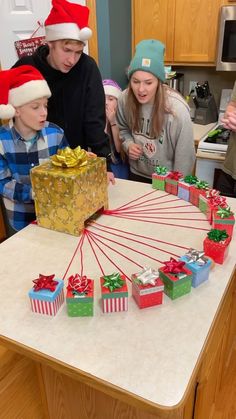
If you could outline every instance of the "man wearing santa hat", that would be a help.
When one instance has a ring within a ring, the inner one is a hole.
[[[92,34],[91,30],[88,26],[89,11],[88,7],[62,0],[52,0],[52,9],[45,22],[45,29],[47,45],[39,47],[33,55],[21,58],[15,65],[29,64],[35,66],[42,74],[47,81],[52,94],[48,104],[48,120],[55,123],[63,128],[66,137],[71,147],[74,148],[79,145],[85,149],[89,149],[101,157],[106,157],[109,168],[110,154],[109,141],[104,131],[105,127],[105,97],[100,72],[94,60],[83,52],[85,44]],[[110,172],[110,180],[114,183],[114,176]]]

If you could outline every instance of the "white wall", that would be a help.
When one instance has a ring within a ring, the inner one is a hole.
[[[2,69],[10,68],[18,58],[14,44],[15,41],[30,38],[37,26],[37,21],[44,22],[50,11],[51,7],[51,0],[0,0],[0,61]],[[86,0],[73,0],[74,3],[86,5]],[[36,36],[44,35],[44,29],[40,28],[35,35]],[[86,48],[84,52],[88,52]]]

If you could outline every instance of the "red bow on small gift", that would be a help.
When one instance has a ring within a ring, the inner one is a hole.
[[[75,294],[86,294],[92,291],[91,283],[91,279],[89,279],[85,276],[81,276],[78,274],[74,274],[76,275],[71,275],[68,279],[68,284],[67,288],[69,292],[70,291]]]
[[[54,292],[58,283],[59,282],[52,279],[55,277],[55,274],[49,275],[48,276],[46,275],[39,274],[39,278],[33,280],[34,285],[35,284],[33,288],[35,292],[36,291],[39,291],[43,289],[50,290],[48,291]]]
[[[218,206],[223,207],[221,208],[226,208],[227,206],[226,198],[221,196],[213,196],[209,198],[210,205],[214,207],[214,208],[218,208]]]
[[[209,189],[206,193],[206,197],[208,198],[212,198],[214,197],[219,196],[220,192],[218,190],[214,189]]]
[[[168,176],[170,178],[174,180],[178,180],[177,181],[184,176],[183,175],[181,172],[176,171],[172,171]]]
[[[184,273],[185,271],[185,267],[184,269],[185,262],[181,261],[178,261],[171,257],[169,261],[164,262],[165,266],[163,269],[163,272],[176,274],[180,273]]]

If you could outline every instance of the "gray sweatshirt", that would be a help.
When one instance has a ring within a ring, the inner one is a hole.
[[[133,142],[137,144],[141,144],[143,148],[143,155],[137,160],[129,160],[131,172],[144,177],[150,178],[154,170],[157,165],[165,166],[170,170],[179,171],[186,175],[192,173],[195,159],[195,153],[192,122],[190,117],[189,108],[184,99],[177,93],[173,90],[167,89],[168,107],[172,110],[172,114],[165,114],[164,123],[162,131],[158,138],[150,137],[149,128],[152,110],[152,105],[148,104],[142,105],[140,116],[142,120],[140,132],[132,132],[127,121],[125,111],[125,105],[127,97],[127,90],[123,91],[118,100],[117,119],[119,126],[123,149],[128,155],[128,150],[129,144]]]

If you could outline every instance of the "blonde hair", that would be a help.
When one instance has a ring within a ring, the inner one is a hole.
[[[159,83],[156,92],[152,109],[151,122],[150,130],[150,134],[153,138],[157,138],[160,134],[163,128],[164,120],[165,113],[173,113],[167,103],[167,91],[171,90],[159,80]],[[126,113],[128,116],[128,122],[132,131],[140,131],[140,116],[141,104],[137,100],[132,89],[129,81],[128,89],[126,105]]]

